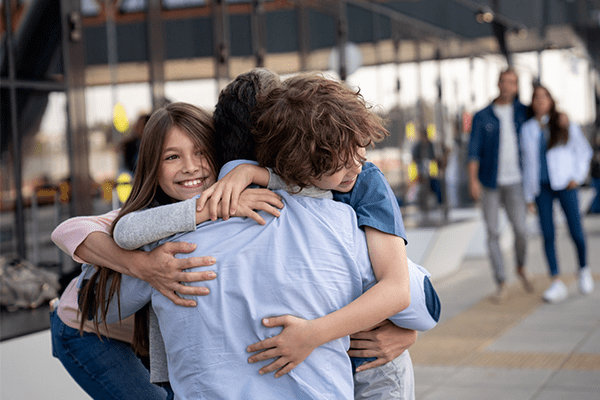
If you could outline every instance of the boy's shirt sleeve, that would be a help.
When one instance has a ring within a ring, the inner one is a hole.
[[[419,331],[425,331],[434,327],[439,320],[441,309],[441,304],[438,296],[429,279],[430,274],[426,269],[408,259],[411,301],[409,307],[397,314],[389,318],[397,326],[407,329],[411,329]]]
[[[394,193],[382,172],[372,163],[366,162],[363,168],[363,171],[359,174],[354,188],[348,193],[333,192],[334,199],[345,203],[349,205],[355,210],[358,220],[359,227],[369,226],[382,232],[392,234],[400,237],[404,239],[405,243],[408,243],[401,213],[398,202]]]
[[[115,227],[113,235],[115,241],[122,249],[131,250],[137,249],[146,244],[152,243],[177,233],[193,231],[196,227],[195,219],[196,207],[196,196],[194,198],[179,202],[163,206],[155,207],[130,213],[126,215],[118,221]]]

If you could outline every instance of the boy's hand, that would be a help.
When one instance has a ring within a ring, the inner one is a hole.
[[[251,345],[247,349],[248,352],[260,352],[250,357],[248,361],[252,363],[273,358],[277,358],[275,361],[259,370],[260,375],[276,371],[275,376],[276,378],[280,377],[289,372],[304,360],[317,347],[321,344],[316,341],[316,336],[311,328],[312,324],[311,321],[289,315],[282,316],[262,319],[263,325],[270,327],[283,326],[284,328],[281,333],[273,337]]]
[[[377,357],[376,360],[363,364],[355,370],[358,372],[373,368],[384,364],[395,359],[416,342],[417,336],[417,331],[400,328],[388,320],[385,320],[369,330],[356,333],[350,336],[351,340],[350,349],[347,354],[352,357]]]
[[[256,166],[248,164],[240,164],[209,188],[205,190],[197,201],[197,211],[201,211],[208,201],[210,219],[215,221],[219,216],[226,220],[237,211],[239,197],[242,191],[253,182],[253,170]]]
[[[232,216],[248,217],[263,225],[267,222],[254,210],[262,210],[267,212],[276,217],[280,217],[280,209],[284,207],[283,203],[280,196],[268,189],[245,189],[241,194],[239,198],[238,209]]]

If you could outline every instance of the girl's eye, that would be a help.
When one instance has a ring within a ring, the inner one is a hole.
[[[178,158],[178,156],[176,155],[169,155],[165,157],[165,160],[173,160]]]

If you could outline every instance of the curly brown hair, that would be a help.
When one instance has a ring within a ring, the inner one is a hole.
[[[272,168],[288,185],[294,185],[301,188],[312,186],[311,181],[329,173],[334,173],[354,160],[365,161],[356,153],[360,147],[366,147],[385,138],[390,133],[384,128],[382,118],[373,112],[372,108],[358,91],[354,91],[342,83],[327,78],[321,74],[309,73],[295,76],[284,81],[282,85],[260,94],[257,98],[258,102],[256,110],[258,117],[253,131],[256,141],[256,157],[260,165]]]

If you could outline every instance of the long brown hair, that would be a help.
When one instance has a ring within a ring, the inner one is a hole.
[[[535,85],[534,88],[532,98],[532,108],[533,106],[533,100],[538,90],[544,90],[550,99],[551,103],[551,107],[549,113],[549,118],[548,125],[550,133],[550,137],[548,141],[548,149],[560,144],[565,144],[568,140],[569,136],[568,125],[564,125],[559,122],[560,114],[557,110],[555,101],[548,89],[541,85]]]
[[[307,73],[290,78],[278,86],[257,95],[258,103],[256,111],[258,116],[254,131],[256,142],[256,156],[260,165],[270,167],[289,185],[295,185],[301,188],[311,186],[311,178],[319,179],[325,174],[334,172],[354,160],[364,161],[357,153],[359,148],[381,140],[388,134],[380,117],[376,115],[360,93],[349,88],[343,84],[315,73]]]
[[[173,103],[155,111],[152,115],[145,126],[142,136],[136,171],[134,177],[131,194],[121,209],[112,226],[111,231],[119,220],[126,214],[145,208],[172,203],[173,199],[169,198],[160,187],[158,183],[163,148],[167,136],[172,128],[176,127],[186,133],[189,137],[203,152],[213,172],[217,173],[215,134],[212,117],[200,108],[186,103]],[[119,307],[119,291],[121,279],[121,274],[106,267],[98,267],[91,279],[82,287],[80,297],[81,301],[80,308],[82,315],[80,326],[81,332],[86,319],[93,321],[97,333],[99,334],[98,323],[100,318],[106,327],[106,317],[110,303],[116,293]],[[134,350],[141,355],[147,355],[147,307],[136,313],[133,346]]]

